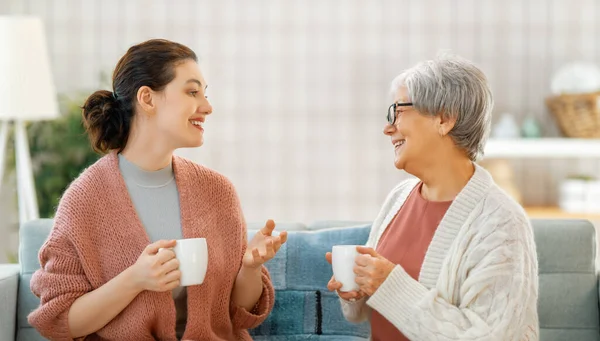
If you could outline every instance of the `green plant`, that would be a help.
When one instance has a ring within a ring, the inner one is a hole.
[[[10,264],[17,264],[18,262],[18,257],[15,253],[9,252],[6,254],[7,262]]]
[[[592,176],[581,174],[571,174],[566,177],[567,179],[572,180],[590,181],[594,181],[596,179]]]
[[[100,157],[92,149],[85,133],[81,117],[81,107],[84,96],[78,96],[71,98],[62,96],[60,100],[62,116],[56,120],[30,123],[27,128],[39,208],[41,217],[53,217],[56,208],[62,194],[69,184],[87,167],[96,161]]]

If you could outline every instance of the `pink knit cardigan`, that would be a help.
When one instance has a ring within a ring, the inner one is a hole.
[[[52,340],[72,340],[68,326],[68,310],[77,298],[101,286],[133,264],[150,241],[135,210],[119,170],[117,153],[107,155],[83,172],[68,188],[60,201],[51,233],[39,252],[41,268],[31,278],[31,291],[42,300],[40,306],[28,316],[28,321],[44,336]],[[231,299],[232,290],[247,245],[246,226],[235,189],[225,177],[211,170],[179,157],[173,157],[173,166],[180,197],[181,221],[184,238],[207,237],[209,256],[209,264],[204,284],[188,287],[188,314],[184,340],[252,340],[246,329],[256,327],[266,319],[274,305],[274,291],[267,269],[262,268],[263,291],[257,306],[252,313],[234,304]],[[86,340],[175,340],[175,309],[171,292],[159,292],[144,291],[135,298],[127,308],[102,329],[84,339]]]

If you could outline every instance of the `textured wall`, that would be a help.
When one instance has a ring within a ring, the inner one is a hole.
[[[118,59],[130,45],[149,38],[162,37],[188,44],[201,56],[203,69],[210,85],[209,96],[215,110],[206,125],[206,143],[204,147],[182,153],[226,174],[237,186],[248,220],[262,220],[271,217],[281,220],[348,219],[373,219],[388,191],[404,175],[393,168],[393,151],[388,139],[381,134],[385,111],[390,102],[387,92],[390,80],[404,69],[421,60],[434,57],[439,50],[448,49],[478,63],[488,75],[495,94],[496,114],[510,112],[521,117],[532,114],[543,123],[546,135],[557,135],[554,123],[546,111],[543,101],[548,94],[551,75],[563,63],[573,60],[600,62],[600,3],[594,0],[557,1],[531,0],[488,1],[466,0],[377,1],[337,0],[268,1],[258,0],[235,1],[43,0],[3,0],[0,4],[0,13],[39,15],[45,20],[57,87],[62,92],[88,91],[100,86],[100,74],[111,72]],[[554,204],[556,181],[568,173],[583,171],[600,174],[598,160],[515,161],[519,181],[527,204]]]

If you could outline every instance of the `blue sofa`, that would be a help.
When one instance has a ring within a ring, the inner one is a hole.
[[[290,231],[289,241],[268,265],[276,291],[276,299],[274,311],[264,323],[250,332],[255,340],[290,341],[310,340],[345,341],[367,340],[370,331],[367,323],[357,325],[349,323],[342,316],[337,296],[325,289],[332,272],[323,255],[335,244],[364,244],[368,236],[369,224],[344,221],[327,221],[306,225],[299,223],[277,225]],[[600,321],[598,305],[598,281],[595,265],[596,242],[594,228],[589,222],[581,220],[537,220],[533,222],[540,268],[540,283],[539,312],[542,341],[567,340],[600,341]],[[29,292],[29,282],[32,273],[39,268],[37,253],[51,228],[52,220],[37,220],[24,225],[21,232],[20,265],[0,265],[0,341],[30,341],[45,340],[27,324],[26,315],[39,304],[38,299]],[[253,235],[260,224],[249,224],[249,238]]]

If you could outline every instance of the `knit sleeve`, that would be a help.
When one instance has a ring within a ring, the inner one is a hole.
[[[526,312],[537,307],[527,305],[537,293],[532,283],[537,281],[537,275],[534,249],[526,238],[515,237],[530,227],[526,223],[509,219],[503,223],[493,227],[493,232],[475,245],[469,247],[460,263],[468,268],[458,267],[468,273],[455,292],[444,294],[444,287],[428,289],[408,275],[399,265],[395,268],[386,280],[367,302],[369,306],[375,309],[411,340],[516,340],[537,340],[538,331],[527,326],[525,320]],[[439,276],[455,276],[443,273]]]
[[[76,254],[70,249],[64,245],[57,245],[54,241],[46,244],[41,250],[39,256],[41,267],[32,277],[30,284],[32,292],[41,299],[40,306],[28,316],[29,323],[45,337],[51,340],[72,340],[68,323],[68,315],[69,309],[75,300],[86,293],[93,290],[85,275]]]
[[[40,269],[33,274],[30,283],[30,288],[34,295],[40,298],[40,306],[28,316],[28,322],[45,337],[51,340],[74,340],[71,336],[68,321],[68,311],[75,300],[93,289],[85,274],[76,249],[71,239],[71,234],[67,232],[74,228],[69,205],[65,205],[65,197],[59,206],[51,233],[39,252]]]
[[[264,322],[274,307],[275,293],[273,285],[271,281],[270,275],[266,267],[262,265],[261,272],[261,276],[263,288],[261,295],[254,308],[250,312],[244,308],[235,304],[233,300],[230,301],[230,314],[232,321],[233,329],[252,329],[257,327]],[[237,261],[237,269],[241,267],[243,256],[246,252],[248,241],[246,224],[240,202],[237,194],[232,184],[228,183],[230,189],[231,199],[231,204],[235,213],[231,215],[234,219],[234,224],[239,235],[239,248],[240,252]]]
[[[262,270],[262,278],[263,288],[262,293],[256,305],[253,310],[249,312],[244,308],[237,305],[231,299],[230,308],[230,313],[234,329],[252,329],[258,327],[268,316],[272,310],[274,305],[274,289],[267,269],[263,265]]]

